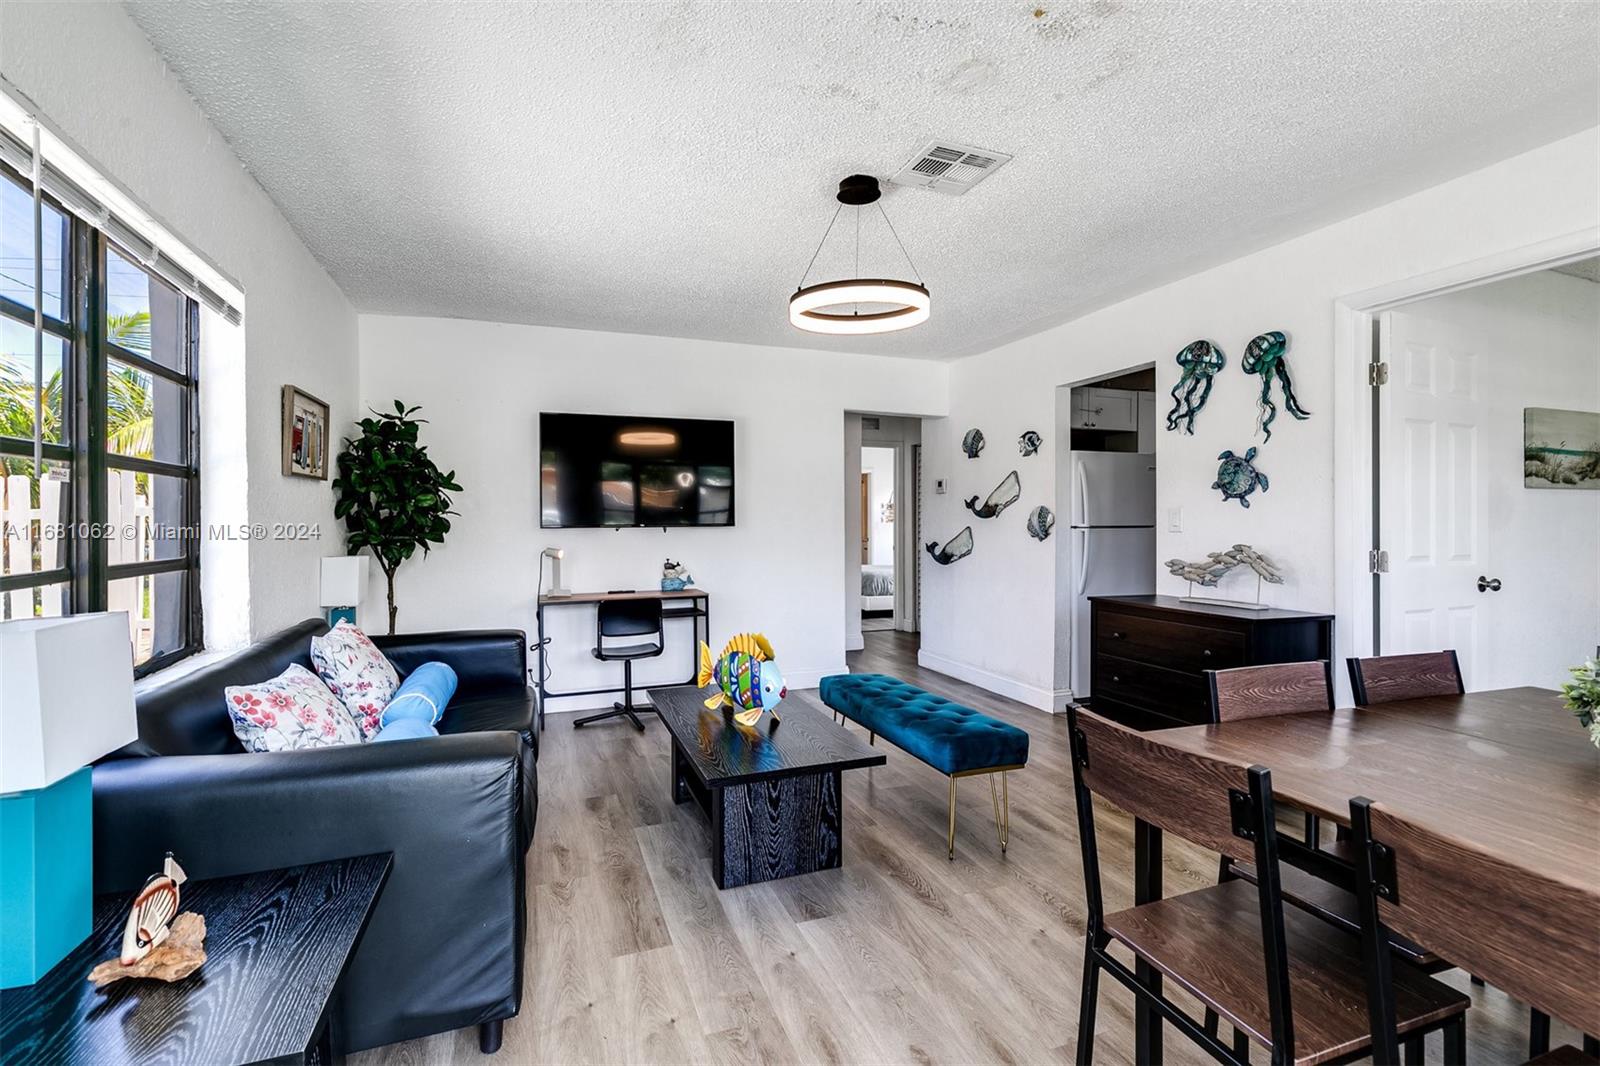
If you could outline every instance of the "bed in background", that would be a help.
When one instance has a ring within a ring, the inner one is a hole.
[[[861,568],[861,611],[865,612],[894,611],[894,567],[890,565],[876,565],[864,564]]]

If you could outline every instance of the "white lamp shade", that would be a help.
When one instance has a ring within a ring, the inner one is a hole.
[[[47,787],[103,756],[137,739],[137,723],[133,691],[133,655],[126,613],[118,612],[0,622],[0,794]]]
[[[329,557],[321,559],[320,594],[320,605],[324,607],[354,607],[360,605],[368,574],[368,557],[364,555]]]

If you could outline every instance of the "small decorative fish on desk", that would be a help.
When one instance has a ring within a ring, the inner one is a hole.
[[[180,887],[188,878],[170,851],[165,859],[162,873],[151,876],[133,901],[125,926],[121,945],[120,964],[131,967],[167,939],[179,910]]]
[[[704,702],[708,709],[732,708],[734,721],[751,728],[759,721],[764,710],[772,712],[772,730],[781,723],[775,708],[787,696],[787,688],[770,642],[762,634],[744,633],[731,638],[719,657],[713,660],[709,646],[703,641],[700,645],[700,663],[696,684],[702,688],[713,681],[719,690]]]

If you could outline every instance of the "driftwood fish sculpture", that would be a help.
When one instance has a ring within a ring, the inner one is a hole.
[[[974,459],[978,457],[986,443],[983,433],[980,429],[974,428],[967,431],[963,438],[962,449],[967,458]]]
[[[1271,331],[1255,337],[1249,344],[1241,361],[1241,366],[1246,374],[1260,375],[1261,388],[1258,400],[1258,428],[1264,435],[1264,442],[1270,440],[1272,423],[1278,410],[1272,399],[1272,384],[1275,377],[1281,382],[1285,410],[1298,420],[1308,419],[1311,414],[1302,408],[1294,393],[1285,355],[1287,339],[1283,332]]]
[[[1013,470],[989,495],[981,507],[977,505],[978,497],[974,496],[965,501],[965,506],[978,517],[987,519],[996,517],[1020,497],[1020,482],[1017,470]]]
[[[973,549],[973,537],[971,527],[967,526],[957,534],[948,540],[941,549],[936,541],[925,545],[926,550],[939,565],[948,565],[970,554]]]
[[[1234,544],[1230,550],[1208,553],[1206,561],[1188,562],[1178,559],[1169,560],[1166,564],[1172,575],[1205,587],[1215,587],[1226,574],[1241,566],[1247,566],[1258,574],[1266,583],[1283,584],[1283,578],[1280,569],[1266,557],[1247,544]]]
[[[172,924],[178,913],[180,900],[180,887],[187,879],[185,873],[169,851],[165,859],[162,873],[151,876],[133,900],[124,930],[119,960],[122,966],[133,966],[169,937]]]

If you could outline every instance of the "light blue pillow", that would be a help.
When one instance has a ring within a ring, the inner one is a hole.
[[[431,727],[440,720],[449,700],[456,690],[458,681],[455,671],[443,662],[427,662],[419,666],[405,678],[380,716],[380,725],[386,727],[399,720],[415,720]]]
[[[371,743],[395,740],[414,739],[439,735],[433,726],[422,720],[415,718],[398,718],[382,727],[372,738]]]

